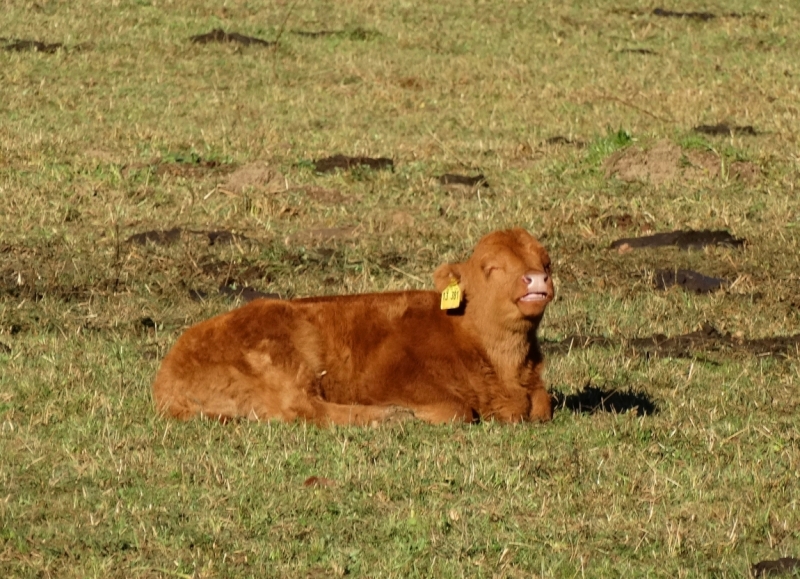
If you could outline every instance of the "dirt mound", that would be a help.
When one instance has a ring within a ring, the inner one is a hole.
[[[681,287],[688,291],[696,293],[708,293],[716,291],[730,285],[728,280],[721,278],[711,277],[696,271],[683,269],[676,270],[660,270],[655,273],[654,278],[654,284],[655,288],[664,290],[676,285]]]
[[[755,184],[761,179],[761,171],[758,165],[750,162],[737,161],[732,163],[729,170],[729,174],[749,184]]]
[[[483,173],[472,176],[457,174],[452,174],[448,173],[437,177],[440,184],[445,185],[453,185],[471,187],[490,187]]]
[[[205,34],[196,35],[189,38],[192,43],[205,44],[214,42],[221,43],[238,43],[247,46],[254,45],[268,47],[274,46],[276,42],[263,40],[258,38],[245,35],[235,32],[227,32],[221,29],[215,29]]]
[[[56,53],[60,49],[66,48],[62,43],[48,43],[31,39],[0,38],[0,42],[4,43],[3,49],[7,51],[23,52],[25,51],[40,52],[50,54]]]
[[[157,245],[171,245],[178,242],[181,238],[182,228],[175,227],[168,230],[150,230],[132,235],[126,239],[126,243],[132,243],[140,245],[145,245],[149,243]]]
[[[688,12],[674,11],[661,8],[656,8],[651,12],[655,16],[679,18],[685,18],[706,21],[716,18],[715,14],[708,12]]]
[[[729,13],[722,12],[718,13],[694,11],[676,11],[657,7],[650,13],[654,16],[660,17],[682,19],[687,19],[705,22],[713,20],[717,18],[741,18],[750,17],[762,19],[765,17],[763,14],[755,13],[727,12]],[[647,14],[645,12],[639,14]]]
[[[319,173],[327,173],[336,171],[338,169],[346,171],[359,167],[366,167],[373,170],[378,170],[387,169],[394,170],[394,163],[392,159],[383,157],[376,158],[364,157],[351,157],[339,154],[316,160],[314,162],[315,171]]]
[[[734,134],[753,136],[757,136],[759,134],[752,125],[746,125],[742,126],[738,125],[729,125],[725,123],[719,123],[714,125],[699,125],[693,128],[693,131],[702,134],[717,136],[730,136]]]
[[[266,163],[260,162],[254,162],[242,166],[229,174],[226,181],[219,186],[220,190],[227,193],[237,194],[241,194],[250,189],[255,189],[266,192],[277,192],[287,188],[287,182],[285,176],[278,171],[269,167]]]
[[[357,27],[349,30],[334,30],[330,29],[313,31],[305,30],[291,30],[293,34],[303,37],[310,38],[336,37],[346,39],[358,41],[364,41],[373,39],[382,35],[374,30],[365,29],[361,27]]]
[[[582,148],[586,146],[585,142],[578,140],[574,140],[568,137],[561,135],[556,135],[545,139],[544,144],[549,145],[557,145],[574,146],[578,148]]]
[[[626,148],[611,155],[604,163],[606,178],[616,175],[619,179],[629,182],[648,182],[659,185],[678,180],[683,181],[693,181],[718,178],[722,175],[723,163],[719,156],[709,151],[686,150],[667,140],[661,140],[648,150],[635,147]],[[761,172],[757,165],[749,162],[737,161],[730,164],[727,171],[729,176],[739,178],[748,183],[753,183],[760,178]]]
[[[646,236],[630,238],[622,238],[615,241],[610,245],[610,249],[616,249],[621,253],[640,248],[654,248],[674,246],[686,250],[701,249],[707,246],[722,246],[736,248],[744,246],[745,240],[732,236],[729,232],[722,230],[684,230],[670,232],[658,233]]]
[[[183,234],[201,235],[207,237],[208,241],[208,245],[218,245],[222,243],[232,243],[247,240],[246,236],[226,230],[195,230],[183,229],[179,227],[174,227],[168,230],[151,230],[142,232],[132,235],[126,239],[126,242],[139,245],[146,245],[149,243],[166,246],[175,244],[182,239]]]
[[[751,570],[753,577],[762,577],[782,575],[793,575],[800,570],[800,559],[790,557],[787,557],[776,560],[768,560],[762,561],[753,565]]]
[[[619,51],[620,53],[627,54],[653,55],[659,54],[654,50],[642,48],[627,48]]]

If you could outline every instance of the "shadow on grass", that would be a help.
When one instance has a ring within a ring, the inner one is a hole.
[[[553,393],[556,409],[564,408],[575,413],[594,414],[600,412],[611,412],[616,413],[635,412],[637,416],[648,416],[658,412],[658,408],[655,402],[647,394],[630,390],[625,391],[611,390],[600,388],[587,384],[581,391],[573,394],[565,395],[558,390]]]

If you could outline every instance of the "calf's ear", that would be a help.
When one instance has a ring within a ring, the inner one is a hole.
[[[450,263],[439,266],[433,273],[434,284],[437,291],[441,293],[450,283],[454,278],[463,289],[461,272],[460,271],[460,264]]]

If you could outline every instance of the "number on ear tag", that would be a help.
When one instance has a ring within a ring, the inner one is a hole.
[[[457,281],[453,278],[441,294],[441,309],[444,310],[455,309],[459,307],[461,303],[461,291]]]

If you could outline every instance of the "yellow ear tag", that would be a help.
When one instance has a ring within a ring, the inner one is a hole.
[[[441,294],[441,310],[455,309],[459,307],[461,303],[461,291],[457,281],[453,278]]]

